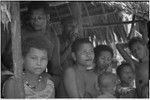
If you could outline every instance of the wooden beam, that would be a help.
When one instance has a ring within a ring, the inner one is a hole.
[[[83,36],[83,29],[82,22],[82,18],[81,14],[82,16],[81,6],[80,2],[71,2],[70,5],[71,10],[72,14],[72,16],[74,20],[77,24],[78,31],[80,34],[82,38]]]
[[[84,7],[87,14],[88,20],[90,24],[90,26],[92,26],[92,22],[91,17],[88,10],[86,3],[87,2],[83,2]]]
[[[21,49],[21,31],[20,16],[20,7],[19,2],[11,2],[11,16],[12,14],[11,18],[12,16],[11,29],[12,43],[12,47],[13,63],[15,77],[20,77],[22,73],[23,68],[22,63],[22,59],[21,61],[22,56]]]
[[[112,26],[123,24],[127,24],[136,23],[141,21],[143,20],[134,20],[136,21],[131,21],[121,22],[111,23],[101,24],[97,26],[85,26],[84,29],[88,29],[99,28],[103,27]]]

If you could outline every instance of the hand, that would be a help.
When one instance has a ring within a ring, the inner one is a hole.
[[[129,91],[130,93],[132,89],[128,87],[123,87],[119,89],[119,93],[122,95],[125,95],[129,93]]]

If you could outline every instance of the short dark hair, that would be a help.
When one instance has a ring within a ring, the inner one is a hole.
[[[22,56],[25,57],[31,48],[34,48],[42,50],[46,50],[48,54],[48,58],[50,53],[49,50],[50,52],[50,47],[48,41],[45,37],[37,36],[33,36],[35,37],[29,37],[24,40],[22,44]]]
[[[132,39],[128,42],[128,46],[131,51],[133,45],[136,43],[141,43],[139,44],[145,45],[146,44],[142,38],[138,37],[135,37],[131,38]]]
[[[117,67],[116,72],[120,79],[121,75],[121,74],[124,68],[128,66],[129,67],[133,70],[131,66],[132,65],[126,62],[123,62],[122,64]]]
[[[29,3],[28,8],[28,13],[30,17],[32,13],[32,11],[39,9],[43,9],[46,15],[47,13],[48,15],[48,8],[49,6],[47,2],[39,1],[33,1]]]
[[[88,38],[80,38],[76,39],[73,43],[71,47],[72,52],[76,53],[79,49],[81,45],[86,43],[87,44],[91,44],[92,46],[92,44]]]
[[[101,52],[106,51],[110,52],[112,54],[112,58],[114,55],[113,50],[110,46],[104,45],[99,45],[94,48],[95,58],[97,60],[99,56],[101,53]]]

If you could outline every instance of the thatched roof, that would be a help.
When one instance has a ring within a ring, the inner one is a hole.
[[[105,39],[107,43],[110,43],[116,41],[116,37],[114,36],[117,36],[118,41],[126,41],[126,39],[128,35],[127,30],[125,30],[124,26],[132,22],[132,21],[132,19],[127,19],[126,17],[126,21],[131,21],[131,22],[123,22],[123,20],[125,17],[125,15],[133,15],[133,12],[136,16],[137,15],[133,23],[136,23],[144,19],[145,18],[139,17],[145,15],[147,18],[148,20],[149,10],[149,3],[148,1],[142,2],[144,1],[138,2],[98,2],[93,2],[87,1],[89,2],[80,2],[82,11],[82,25],[84,30],[83,31],[85,35],[85,36],[89,36],[93,37],[95,35],[97,39],[101,42],[103,42]],[[49,6],[50,21],[53,26],[58,33],[61,33],[61,21],[72,16],[72,12],[70,10],[70,2],[65,1],[57,2],[56,1],[54,2],[48,1],[50,8]],[[24,2],[20,2],[21,12],[22,17],[21,17],[24,22],[27,22],[26,14],[27,8],[29,1],[22,1]],[[135,13],[136,11],[136,15]]]

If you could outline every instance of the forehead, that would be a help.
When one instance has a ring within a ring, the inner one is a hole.
[[[141,43],[139,42],[135,42],[137,43],[132,44],[132,48],[136,48],[141,46],[145,46]]]
[[[78,46],[80,48],[78,50],[91,49],[93,49],[93,45],[89,43],[83,43]]]
[[[127,66],[123,67],[122,71],[124,72],[131,71],[132,71],[131,67],[126,65]]]
[[[107,56],[112,57],[112,56],[111,52],[107,51],[101,51],[99,56]]]
[[[40,9],[36,9],[32,10],[31,16],[44,15],[46,15],[43,8],[38,8]]]
[[[39,49],[32,47],[29,49],[28,55],[47,55],[47,51],[45,50]]]

